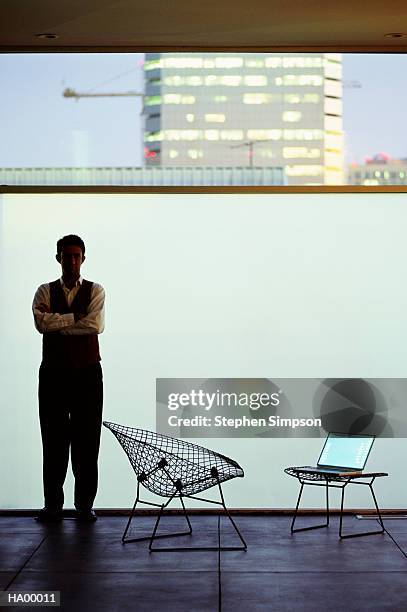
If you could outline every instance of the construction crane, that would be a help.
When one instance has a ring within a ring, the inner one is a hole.
[[[135,97],[141,99],[141,105],[140,116],[145,118],[145,109],[144,104],[145,94],[140,91],[121,91],[95,92],[94,90],[113,81],[134,71],[135,70],[129,70],[103,82],[89,90],[84,92],[79,92],[71,87],[66,87],[62,93],[64,98],[73,98],[77,103],[82,98],[122,98]],[[145,150],[143,146],[142,156],[145,156]]]
[[[143,63],[139,63],[137,66],[115,75],[104,81],[95,85],[87,91],[82,93],[77,92],[75,89],[68,87],[63,90],[63,97],[70,98],[74,98],[77,102],[80,98],[89,97],[122,97],[135,96],[144,98],[144,94],[138,91],[116,92],[95,92],[95,90],[121,78],[129,75],[135,72],[139,72],[142,68]]]
[[[70,87],[64,89],[63,93],[63,97],[68,98],[74,98],[77,102],[80,98],[99,97],[137,97],[141,98],[142,102],[142,109],[140,114],[144,114],[144,93],[135,91],[119,92],[107,92],[95,93],[85,92],[81,93]]]

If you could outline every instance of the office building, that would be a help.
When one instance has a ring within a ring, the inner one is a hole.
[[[351,164],[348,168],[348,183],[352,185],[363,185],[367,186],[384,185],[407,185],[407,159],[393,159],[385,153],[381,153],[366,159],[364,164]]]
[[[341,53],[222,54],[213,53],[197,54],[179,53],[153,54],[146,54],[145,69],[145,165],[178,166],[243,166],[284,167],[288,184],[341,184],[343,179],[342,76]]]

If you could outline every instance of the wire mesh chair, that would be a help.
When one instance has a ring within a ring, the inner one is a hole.
[[[104,421],[103,425],[112,431],[127,455],[137,478],[137,490],[135,502],[122,537],[122,543],[137,541],[150,540],[149,547],[150,551],[215,550],[246,550],[247,545],[225,504],[221,483],[234,478],[244,476],[243,470],[237,462],[216,452],[189,442],[153,432]],[[153,548],[153,542],[160,538],[189,535],[192,533],[192,526],[184,504],[184,497],[222,506],[241,542],[242,546],[220,546],[220,521],[218,521],[218,547],[199,547]],[[160,508],[152,535],[146,537],[126,538],[138,502]],[[158,526],[164,511],[175,498],[179,498],[189,531],[157,535]],[[140,496],[140,485],[158,496],[169,498],[165,503],[158,504],[142,500]],[[196,497],[197,494],[214,486],[218,487],[221,501],[217,501]]]

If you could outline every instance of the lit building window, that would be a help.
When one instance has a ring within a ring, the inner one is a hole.
[[[313,104],[319,103],[320,99],[320,95],[315,93],[307,93],[302,96],[301,101],[304,103],[315,103]]]
[[[283,157],[288,159],[306,157],[306,152],[309,150],[305,147],[284,147],[283,150]]]
[[[284,102],[289,104],[308,103],[318,103],[320,99],[319,94],[308,93],[306,94],[284,94]]]
[[[282,120],[285,122],[297,122],[301,120],[302,114],[300,111],[284,111],[282,115]]]
[[[203,80],[201,76],[191,76],[189,77],[185,77],[185,81],[186,85],[195,86],[200,86],[203,84]]]
[[[182,140],[187,141],[200,140],[203,136],[202,130],[176,130],[169,129],[163,131],[163,139],[167,141],[178,141]]]
[[[194,122],[195,118],[195,115],[191,113],[188,113],[186,116],[187,123],[188,122],[190,123]]]
[[[179,156],[179,152],[175,149],[170,149],[168,154],[170,159],[174,159],[178,157]]]
[[[282,66],[285,68],[318,68],[322,67],[322,58],[318,57],[314,58],[315,57],[295,57],[282,57]]]
[[[315,159],[320,157],[321,153],[320,149],[316,148],[298,147],[283,147],[283,157],[287,159],[300,158],[304,158]]]
[[[285,172],[287,176],[297,177],[300,176],[320,176],[323,172],[323,166],[319,165],[299,165],[291,166],[287,165],[289,166],[285,166]]]
[[[256,155],[259,155],[261,158],[270,159],[274,158],[275,156],[272,151],[271,149],[258,149],[260,150],[256,151]]]
[[[170,76],[164,78],[164,84],[168,86],[175,86],[175,87],[187,85],[188,86],[200,86],[203,84],[203,80],[201,76],[194,75],[182,77],[178,75]]]
[[[196,100],[194,96],[189,95],[173,94],[164,94],[163,99],[163,103],[166,104],[194,104]]]
[[[163,80],[164,84],[168,86],[181,86],[185,84],[185,82],[184,78],[178,75],[173,75],[175,76],[165,77]]]
[[[218,103],[222,102],[226,102],[228,98],[227,97],[226,95],[215,95],[213,99],[215,100],[213,101]]]
[[[217,113],[208,113],[206,114],[205,115],[205,120],[206,122],[223,123],[225,122],[226,118],[225,114]]]
[[[242,77],[237,75],[231,75],[229,76],[224,76],[220,77],[220,84],[226,86],[240,86],[242,79]]]
[[[244,93],[243,96],[243,104],[268,104],[272,102],[277,96],[271,94],[259,93]]]
[[[205,86],[215,86],[220,84],[219,79],[220,78],[215,75],[207,75],[205,78]]]
[[[253,87],[262,86],[266,86],[268,82],[268,80],[266,76],[262,75],[248,75],[244,77],[244,84],[247,86]]]
[[[251,140],[280,140],[282,136],[282,130],[278,129],[248,129],[247,132],[247,138]]]
[[[323,77],[319,75],[307,74],[309,75],[284,75],[281,77],[275,77],[275,84],[278,86],[321,86],[323,82]]]
[[[204,59],[203,67],[207,69],[210,69],[215,68],[215,61],[211,59]]]
[[[144,99],[144,105],[146,106],[161,105],[162,101],[162,100],[161,96],[157,96],[146,96]]]
[[[243,59],[240,57],[219,57],[215,58],[215,66],[218,68],[239,68],[243,66]]]
[[[215,141],[219,140],[219,130],[215,129],[210,129],[212,130],[205,130],[204,134],[205,140],[211,141]]]
[[[165,94],[163,97],[163,103],[166,104],[181,104],[181,94]]]
[[[146,134],[145,137],[145,141],[148,142],[152,142],[161,141],[163,138],[163,133],[162,131],[158,131],[156,132],[151,132]]]
[[[203,151],[199,149],[189,149],[187,153],[188,157],[195,160],[201,158],[203,158]]]
[[[283,140],[322,140],[324,136],[323,130],[315,129],[284,129],[283,132]]]
[[[298,94],[285,94],[284,97],[284,101],[289,104],[297,104],[301,102],[301,96]]]
[[[220,136],[221,140],[226,140],[224,141],[232,140],[230,141],[242,140],[244,135],[243,130],[235,129],[232,129],[228,130],[220,130]]]
[[[260,59],[246,59],[245,64],[246,67],[251,68],[260,68],[264,66],[264,61]]]
[[[208,86],[240,86],[243,78],[239,75],[226,75],[222,76],[214,75],[207,75],[205,78],[205,85]]]
[[[266,57],[265,60],[265,66],[268,68],[276,68],[281,67],[282,63],[282,58],[280,57]]]
[[[168,58],[162,60],[164,68],[198,68],[198,69],[203,67],[203,58],[197,57],[172,57]]]
[[[155,59],[153,60],[145,61],[143,67],[145,71],[148,71],[156,69],[160,69],[162,66],[162,60],[160,59]]]

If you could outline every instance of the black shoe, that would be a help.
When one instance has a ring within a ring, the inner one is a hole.
[[[85,510],[76,510],[75,515],[76,519],[80,522],[89,523],[97,522],[98,518],[93,509],[87,509]]]
[[[57,522],[61,521],[63,517],[62,513],[62,509],[56,509],[45,507],[40,510],[38,514],[35,518],[36,521],[43,523],[50,523]]]

